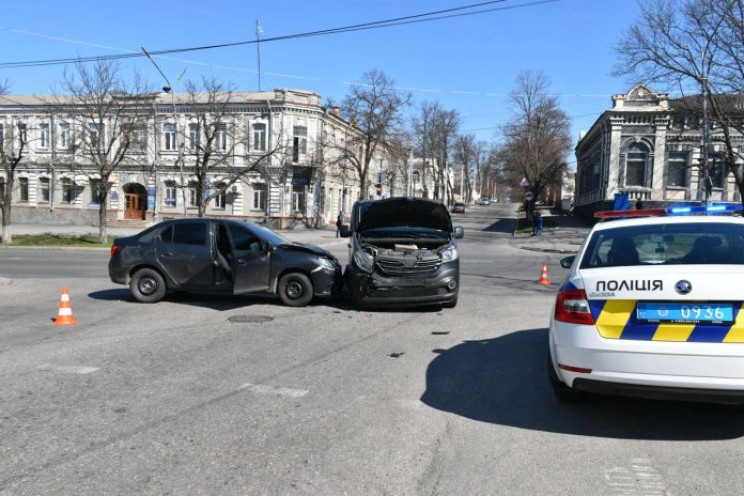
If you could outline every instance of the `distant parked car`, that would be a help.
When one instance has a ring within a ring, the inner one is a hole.
[[[295,307],[307,305],[316,296],[331,296],[341,284],[341,265],[333,255],[317,246],[295,243],[270,230],[254,224],[232,220],[201,218],[164,221],[134,236],[115,239],[111,248],[109,275],[113,282],[130,286],[132,294],[136,300],[145,303],[153,303],[162,299],[168,290],[221,292],[230,294],[269,293],[278,295],[284,304]]]
[[[479,201],[479,204],[482,205],[486,205],[486,206],[491,204],[491,198],[489,197],[481,197]]]
[[[453,204],[452,211],[454,213],[465,213],[465,204],[461,202],[456,202]]]

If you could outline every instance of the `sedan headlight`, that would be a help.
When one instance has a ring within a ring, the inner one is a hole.
[[[456,245],[451,244],[444,250],[441,253],[442,262],[447,262],[455,260],[458,258],[458,251]]]
[[[320,268],[324,269],[335,270],[337,266],[337,263],[333,260],[326,258],[319,258],[315,260],[318,264]]]
[[[365,272],[372,273],[374,268],[374,260],[371,254],[370,254],[365,251],[355,242],[354,244],[353,253],[354,262],[358,268]]]

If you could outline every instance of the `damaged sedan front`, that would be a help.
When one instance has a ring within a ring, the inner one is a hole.
[[[449,214],[444,205],[433,201],[415,198],[394,198],[380,201],[360,201],[355,204],[352,212],[350,229],[343,232],[351,238],[349,260],[346,272],[346,280],[354,305],[358,308],[373,306],[397,306],[440,305],[451,308],[457,305],[459,293],[459,257],[456,239],[463,236],[463,228],[453,228]]]

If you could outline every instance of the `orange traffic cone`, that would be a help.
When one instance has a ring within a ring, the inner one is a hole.
[[[73,315],[67,287],[63,285],[61,292],[61,297],[59,305],[58,317],[54,320],[53,325],[76,325],[77,321]]]
[[[541,276],[537,283],[547,285],[551,284],[549,278],[548,280],[547,267],[547,262],[543,262]]]

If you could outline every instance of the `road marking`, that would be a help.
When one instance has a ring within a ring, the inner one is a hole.
[[[261,394],[267,394],[295,398],[299,398],[308,394],[309,390],[288,388],[284,387],[276,387],[264,385],[259,385],[247,383],[241,386],[239,389]]]
[[[664,476],[657,468],[653,466],[653,462],[648,458],[635,458],[631,460],[631,469],[624,467],[615,467],[605,470],[605,478],[608,488],[606,494],[614,496],[666,496],[669,494]]]
[[[52,371],[65,373],[78,374],[87,374],[95,372],[100,369],[95,367],[79,366],[60,366],[48,364],[43,364],[38,367],[38,370],[45,371]]]

